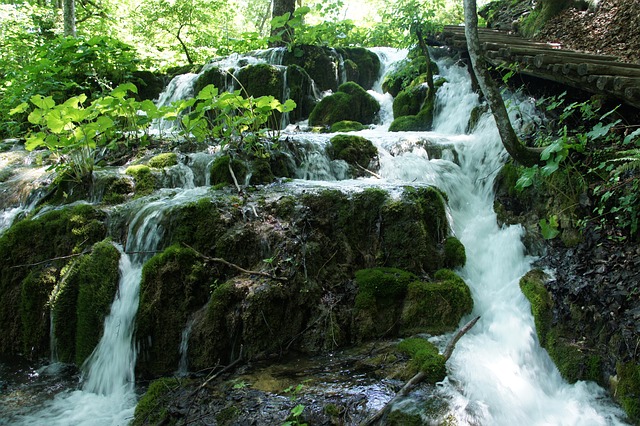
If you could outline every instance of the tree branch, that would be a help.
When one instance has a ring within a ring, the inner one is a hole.
[[[201,257],[206,261],[214,262],[223,264],[239,271],[246,274],[263,276],[272,279],[280,281],[289,281],[286,277],[275,276],[265,272],[259,271],[248,270],[241,267],[222,258],[218,258],[206,256],[187,244],[183,243],[184,246],[194,251],[197,255]]]
[[[360,426],[368,426],[372,425],[383,417],[392,406],[400,399],[408,395],[410,391],[426,377],[426,373],[421,371],[420,371],[410,379],[384,407],[361,423]],[[448,344],[443,354],[446,362],[452,355],[455,345],[463,335],[469,331],[476,323],[481,318],[478,316],[469,322],[457,332]]]

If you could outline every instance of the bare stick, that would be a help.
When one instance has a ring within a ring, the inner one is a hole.
[[[407,382],[388,403],[372,416],[368,418],[359,425],[362,426],[368,426],[372,425],[383,417],[388,410],[392,407],[395,402],[409,394],[412,389],[426,377],[426,373],[420,371]],[[479,316],[469,322],[457,332],[447,346],[443,355],[446,362],[450,357],[458,340],[474,326],[480,318]]]
[[[24,264],[12,266],[12,268],[30,267],[35,266],[59,260],[64,260],[69,259],[83,255],[87,253],[88,252],[81,252],[83,253],[72,254],[70,255],[57,257],[44,260],[39,262],[28,264]]]
[[[231,164],[232,164],[231,159],[228,164],[228,168],[235,185],[236,188],[238,192],[239,193],[243,192],[242,191],[239,185]]]
[[[253,275],[257,275],[267,277],[275,280],[282,281],[287,281],[287,277],[281,277],[275,276],[265,272],[248,270],[241,267],[222,258],[216,258],[207,256],[199,252],[192,247],[185,243],[183,245],[192,250],[199,256],[208,261],[212,262],[221,263],[225,265],[235,269],[243,273]]]
[[[382,177],[378,174],[364,167],[357,163],[355,163],[357,167],[364,171],[365,172],[370,174],[374,177],[378,179],[382,179]]]

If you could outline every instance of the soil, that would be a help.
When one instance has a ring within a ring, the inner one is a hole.
[[[578,8],[572,7],[550,20],[534,38],[542,41],[560,43],[564,48],[592,53],[617,56],[621,62],[640,63],[640,3],[636,0],[599,0],[597,6]]]

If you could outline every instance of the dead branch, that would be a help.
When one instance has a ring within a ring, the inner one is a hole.
[[[11,268],[32,267],[59,260],[65,260],[80,256],[81,256],[88,253],[88,251],[83,251],[83,252],[75,254],[73,254],[65,256],[56,257],[48,259],[42,261],[29,264],[24,264],[12,266]]]
[[[395,402],[409,394],[412,389],[426,377],[426,373],[420,371],[407,382],[405,384],[389,402],[377,412],[361,423],[360,426],[368,426],[373,425],[376,421],[380,420],[393,405]],[[443,354],[446,363],[450,357],[458,340],[474,326],[480,318],[479,316],[469,322],[456,333],[447,346]]]
[[[378,179],[382,179],[382,177],[378,174],[362,166],[356,162],[356,166],[365,172],[368,173],[374,177]]]
[[[284,277],[275,276],[265,272],[248,270],[241,267],[222,258],[218,258],[206,256],[187,244],[183,243],[184,246],[194,251],[195,253],[206,261],[220,263],[235,269],[241,272],[246,274],[263,276],[272,279],[280,281],[287,281],[288,279]]]
[[[191,393],[188,399],[191,400],[193,396],[194,396],[210,383],[213,380],[231,369],[236,365],[242,360],[243,352],[243,347],[241,344],[240,348],[240,352],[237,358],[232,362],[216,373],[207,378],[202,384]]]

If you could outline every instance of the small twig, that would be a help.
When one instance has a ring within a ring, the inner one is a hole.
[[[378,174],[362,166],[356,162],[356,166],[365,172],[370,174],[374,177],[378,179],[382,179],[382,177]]]
[[[213,380],[222,374],[228,371],[236,365],[242,360],[243,350],[243,346],[240,346],[240,352],[237,358],[232,362],[216,373],[212,375],[208,378],[196,389],[191,393],[188,399],[190,399],[194,396],[210,383]]]
[[[237,189],[238,193],[242,193],[242,191],[239,185],[231,164],[232,164],[231,159],[228,164],[228,168],[235,185],[236,189]]]
[[[409,380],[385,406],[361,423],[360,426],[370,426],[382,418],[385,414],[399,399],[408,395],[411,390],[426,377],[426,372],[420,371]],[[469,322],[457,332],[447,346],[443,354],[446,362],[450,357],[458,340],[474,326],[480,318],[479,316]]]
[[[248,270],[241,267],[222,258],[216,258],[207,256],[199,252],[192,247],[185,243],[183,245],[192,250],[198,255],[207,261],[221,263],[225,265],[235,269],[243,273],[253,275],[257,275],[267,277],[275,280],[282,281],[286,281],[289,280],[285,277],[281,277],[275,276],[265,272]]]
[[[64,260],[80,256],[85,254],[89,252],[85,251],[84,251],[81,253],[73,254],[65,256],[56,257],[44,260],[39,262],[28,264],[24,264],[12,266],[11,268],[15,268],[28,267],[36,266],[47,263],[59,260]]]

